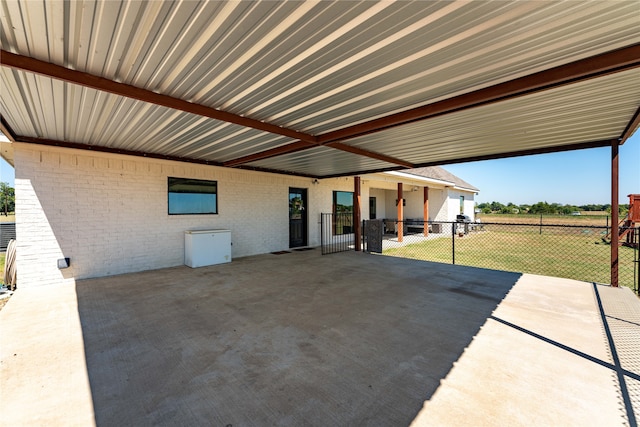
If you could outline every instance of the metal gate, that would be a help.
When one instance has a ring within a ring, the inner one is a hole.
[[[353,213],[341,213],[337,214],[329,213],[321,213],[321,247],[323,255],[345,251],[354,250],[354,238],[353,217]]]
[[[383,245],[383,238],[384,224],[382,220],[364,220],[363,223],[363,235],[364,251],[372,253],[382,253]]]
[[[638,296],[640,293],[640,227],[631,230],[630,235],[627,239],[626,244],[634,248],[633,270],[634,286],[634,290]]]
[[[16,238],[16,226],[15,222],[7,223],[0,223],[0,252],[6,252],[9,241]]]

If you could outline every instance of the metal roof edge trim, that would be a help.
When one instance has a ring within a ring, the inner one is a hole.
[[[421,163],[416,165],[415,168],[435,166],[445,166],[451,164],[464,163],[468,162],[490,160],[514,157],[543,154],[584,149],[606,147],[611,146],[612,142],[618,140],[614,138],[602,140],[594,141],[533,149],[501,153],[488,155],[438,161]],[[323,179],[330,178],[356,176],[367,174],[402,170],[406,168],[400,167],[392,167],[376,169],[341,173],[317,177]]]
[[[632,117],[628,124],[623,132],[620,137],[620,145],[624,144],[628,138],[630,138],[637,130],[640,126],[640,105]]]
[[[75,149],[89,151],[107,153],[154,159],[206,165],[220,167],[226,167],[219,162],[165,155],[154,153],[119,149],[101,146],[77,143],[38,138],[22,136],[16,136],[16,142],[31,144]],[[284,175],[318,179],[319,177],[311,174],[257,167],[245,166],[238,166],[234,169],[238,169],[246,170]],[[227,167],[229,170],[234,168]]]
[[[434,179],[435,178],[421,177],[421,176],[400,171],[388,171],[383,173],[391,175],[405,178],[421,182],[427,182],[449,186],[455,186],[455,183],[450,181]]]
[[[223,166],[220,162],[186,158],[175,156],[165,155],[154,153],[120,149],[102,146],[62,141],[40,138],[24,136],[16,136],[16,142],[20,142],[38,145],[52,146],[56,147],[77,149],[87,151],[101,152],[108,153],[126,155],[137,157],[141,157],[165,160],[170,160],[188,163],[204,164],[214,166]]]
[[[464,163],[478,161],[492,160],[506,158],[545,154],[591,148],[599,148],[607,146],[610,146],[615,139],[606,139],[604,140],[592,141],[572,144],[524,150],[508,152],[492,155],[475,156],[446,161],[429,162],[423,163],[417,166],[418,167],[441,166],[449,164]]]

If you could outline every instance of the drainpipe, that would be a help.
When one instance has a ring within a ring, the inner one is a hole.
[[[619,243],[619,140],[613,139],[611,147],[611,227],[611,241],[610,245],[611,255],[611,286],[618,287],[619,269],[618,271],[619,263],[618,255]]]
[[[361,251],[362,247],[361,224],[361,179],[358,175],[354,179],[354,241],[355,251]]]

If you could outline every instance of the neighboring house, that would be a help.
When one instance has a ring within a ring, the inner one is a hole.
[[[31,287],[59,283],[71,283],[77,279],[119,274],[182,265],[184,261],[184,231],[198,229],[230,229],[232,234],[232,256],[239,257],[284,250],[294,247],[320,245],[320,214],[333,211],[341,202],[340,197],[353,195],[354,177],[318,179],[125,155],[23,143],[2,143],[1,155],[15,167],[18,287]],[[475,187],[438,167],[361,175],[361,218],[397,218],[398,183],[402,183],[406,218],[422,218],[425,190],[428,186],[429,220],[451,221],[461,211],[473,217]],[[175,215],[169,213],[185,207],[174,203],[188,204],[181,192],[202,193],[198,197],[207,200],[204,208],[214,214]],[[70,258],[70,267],[58,269],[58,259]],[[169,178],[196,180],[195,185],[203,185],[202,189],[193,190],[193,182]]]
[[[403,197],[406,201],[403,211],[403,219],[413,219],[435,221],[455,221],[458,214],[464,214],[474,219],[475,202],[473,197],[480,190],[440,167],[435,166],[391,172],[386,172],[370,175],[363,175],[362,178],[369,188],[369,210],[368,215],[363,214],[363,218],[398,219],[396,201],[398,197],[398,183],[403,183]],[[427,218],[424,218],[424,212],[425,188],[427,188],[428,212]],[[375,206],[374,216],[370,214],[373,206]]]

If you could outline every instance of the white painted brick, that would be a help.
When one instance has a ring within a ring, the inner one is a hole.
[[[232,230],[233,256],[238,257],[289,249],[288,199],[289,187],[308,188],[308,242],[310,246],[320,245],[320,213],[331,212],[333,191],[353,191],[353,178],[325,179],[313,185],[310,178],[304,178],[112,154],[14,143],[16,197],[18,286],[30,287],[67,282],[77,279],[110,275],[181,265],[184,261],[184,230],[222,228]],[[219,215],[167,215],[167,176],[218,180]],[[447,209],[444,192],[432,191],[430,195],[430,206],[434,211],[439,202],[442,206],[435,219],[446,219]],[[71,258],[71,268],[64,270],[57,270],[57,260],[64,257]],[[363,187],[363,219],[368,213],[368,186]],[[387,197],[387,203],[393,203],[394,197]],[[387,214],[395,210],[387,207]]]
[[[288,249],[288,187],[309,188],[309,245],[319,245],[319,214],[331,211],[331,190],[335,189],[351,191],[351,179],[325,180],[321,185],[311,185],[311,179],[279,176],[265,173],[227,169],[203,165],[187,165],[176,162],[16,143],[15,147],[18,250],[18,286],[30,287],[67,282],[71,280],[181,265],[184,261],[184,231],[191,229],[227,228],[232,230],[233,256],[237,257]],[[167,212],[167,176],[191,177],[218,181],[219,215],[170,216]],[[64,257],[71,258],[71,268],[64,270],[57,270],[57,260]]]

